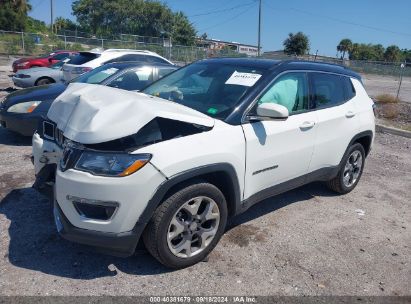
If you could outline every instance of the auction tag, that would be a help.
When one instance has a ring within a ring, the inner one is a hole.
[[[235,71],[225,83],[226,84],[238,85],[250,87],[254,85],[258,80],[261,76],[260,74],[248,73],[239,72]]]

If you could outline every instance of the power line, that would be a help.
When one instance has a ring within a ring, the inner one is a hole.
[[[228,8],[217,10],[207,12],[193,15],[187,17],[192,17],[205,16],[218,13],[224,12],[236,9],[254,4],[253,2],[248,2],[250,3],[243,4]]]
[[[229,22],[239,17],[249,11],[250,8],[256,4],[254,1],[253,3],[249,4],[249,5],[246,10],[242,11],[238,14],[237,14],[231,18],[226,20],[222,22],[211,26],[203,29],[199,30],[199,32],[203,32],[208,30],[224,24]]]
[[[354,22],[337,18],[332,17],[325,15],[315,13],[302,10],[294,8],[277,8],[272,7],[269,3],[266,2],[266,4],[270,9],[278,11],[279,10],[288,10],[308,15],[324,18],[337,22],[365,28],[377,31],[383,32],[400,35],[407,36],[411,36],[411,34],[407,33],[400,32],[394,31],[387,29],[371,26]]]

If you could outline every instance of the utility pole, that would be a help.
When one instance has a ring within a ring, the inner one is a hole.
[[[50,4],[51,16],[51,29],[52,33],[54,33],[54,29],[53,25],[54,21],[53,10],[53,0],[50,0]]]
[[[260,56],[261,42],[261,16],[262,4],[262,0],[259,0],[259,12],[258,29],[258,57]]]

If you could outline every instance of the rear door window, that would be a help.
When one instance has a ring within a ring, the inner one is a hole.
[[[127,54],[110,60],[104,63],[122,62],[136,61],[143,62],[148,62],[147,57],[148,56],[137,54]]]
[[[147,56],[147,60],[152,63],[164,63],[168,64],[170,63],[165,60],[159,57],[153,56]]]
[[[97,58],[100,57],[100,54],[91,53],[87,52],[80,52],[79,54],[74,56],[68,63],[68,64],[77,65],[81,65]]]
[[[345,86],[345,94],[346,100],[349,100],[355,97],[356,93],[355,89],[350,78],[348,77],[343,77],[344,82]]]
[[[332,74],[324,73],[309,73],[311,80],[312,86],[313,106],[316,108],[322,108],[334,106],[342,104],[346,100],[345,95],[345,86],[344,81],[342,76]]]

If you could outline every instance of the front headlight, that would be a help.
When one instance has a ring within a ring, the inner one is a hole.
[[[137,154],[115,153],[105,153],[90,151],[83,151],[83,152],[76,164],[74,168],[79,170],[88,172],[95,175],[108,176],[116,176],[118,177],[127,176],[137,171],[147,164],[151,158],[151,154]]]
[[[20,79],[26,78],[30,78],[31,76],[30,75],[22,74],[16,74],[15,77],[18,78],[22,78]]]
[[[7,112],[16,113],[29,113],[33,112],[35,108],[41,104],[41,101],[28,101],[30,102],[19,103],[12,106],[7,109]]]

